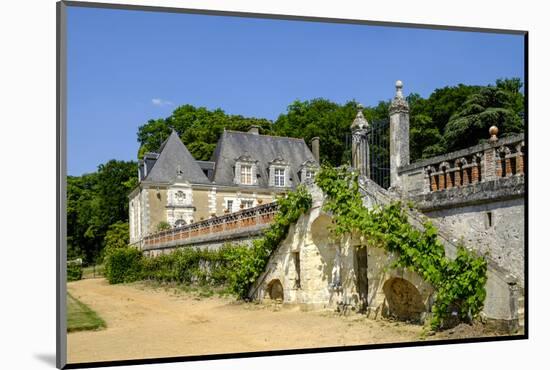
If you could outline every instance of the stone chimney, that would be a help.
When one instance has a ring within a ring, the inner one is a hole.
[[[317,162],[320,163],[319,149],[320,141],[319,137],[315,137],[311,139],[311,149],[314,157]]]
[[[259,126],[254,125],[249,128],[248,133],[254,134],[255,135],[259,135],[259,132],[260,126]]]
[[[395,85],[396,87],[396,94],[391,103],[389,110],[390,125],[389,129],[390,133],[390,187],[398,189],[401,185],[397,170],[401,167],[410,164],[409,145],[409,106],[403,95],[402,89],[404,84],[398,80]]]

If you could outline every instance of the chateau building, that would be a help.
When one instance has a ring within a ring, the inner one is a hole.
[[[318,167],[319,159],[319,138],[312,139],[312,150],[308,147],[303,139],[260,135],[258,127],[252,126],[248,132],[224,131],[218,142],[210,161],[199,161],[194,159],[174,130],[168,138],[160,147],[157,153],[146,153],[140,162],[138,171],[139,185],[129,194],[130,238],[131,244],[140,241],[143,237],[156,232],[159,224],[166,222],[172,227],[179,227],[199,221],[263,204],[273,202],[277,197],[313,176]]]

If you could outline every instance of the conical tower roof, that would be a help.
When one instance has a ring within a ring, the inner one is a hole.
[[[176,178],[193,183],[208,184],[210,182],[203,172],[198,164],[181,140],[174,129],[168,139],[161,145],[159,156],[153,167],[144,180],[145,182],[158,183],[168,183],[173,182]]]

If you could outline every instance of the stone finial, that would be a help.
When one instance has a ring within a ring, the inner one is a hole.
[[[489,134],[491,135],[489,139],[490,142],[494,142],[498,141],[498,136],[497,138],[498,131],[499,133],[498,127],[493,125],[489,129]]]
[[[402,112],[407,113],[409,112],[409,106],[407,102],[404,97],[402,89],[403,89],[403,83],[401,80],[397,80],[395,84],[396,89],[396,93],[394,98],[391,103],[390,108],[390,114],[398,112]]]
[[[402,87],[403,89],[403,82],[401,80],[397,80],[395,84],[396,90],[396,97],[403,98]]]
[[[358,130],[361,129],[367,129],[369,125],[367,120],[366,119],[363,114],[363,105],[359,103],[358,105],[357,103],[357,113],[355,118],[351,126],[352,131]]]

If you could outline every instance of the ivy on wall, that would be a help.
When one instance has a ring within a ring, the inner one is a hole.
[[[435,288],[436,296],[432,310],[433,314],[432,326],[435,330],[453,319],[469,321],[481,312],[486,294],[484,286],[487,280],[487,264],[485,260],[461,246],[457,249],[457,257],[453,260],[446,257],[444,247],[437,238],[437,230],[428,220],[424,224],[424,230],[419,230],[410,224],[402,204],[397,201],[386,206],[369,209],[364,207],[357,180],[357,174],[343,168],[323,167],[316,177],[316,183],[328,197],[323,209],[333,214],[333,224],[332,233],[336,236],[353,233],[364,236],[370,245],[382,247],[396,256],[396,266],[407,268],[417,273]]]
[[[254,241],[251,248],[239,248],[235,249],[233,254],[229,255],[230,265],[229,281],[232,292],[244,299],[248,297],[248,293],[252,285],[265,269],[270,256],[287,235],[290,225],[296,223],[299,217],[311,208],[312,200],[311,195],[301,184],[296,190],[277,200],[279,208],[272,224],[264,233],[263,238]]]

